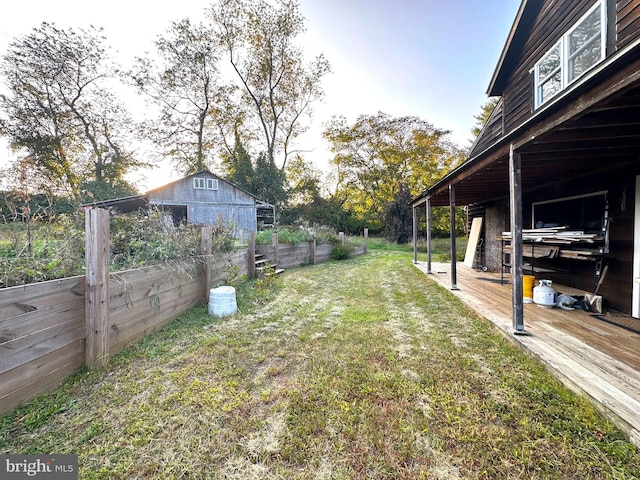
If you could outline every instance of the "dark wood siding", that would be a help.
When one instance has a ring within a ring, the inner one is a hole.
[[[606,190],[609,202],[609,213],[611,220],[609,232],[609,254],[604,258],[610,266],[599,292],[603,297],[607,307],[629,314],[631,313],[633,256],[633,241],[635,190],[635,175],[620,171],[605,176],[587,177],[581,182],[566,181],[558,183],[551,188],[547,188],[535,194],[525,196],[523,207],[523,222],[527,229],[531,226],[531,206],[532,202],[554,199]],[[572,273],[543,274],[558,284],[569,284],[573,287],[589,291],[593,289],[594,272],[595,262],[553,259],[546,266],[553,268],[567,270]],[[635,174],[640,174],[640,164],[635,170]],[[545,262],[537,260],[539,266],[545,266]],[[542,278],[537,273],[536,278]]]
[[[537,62],[598,0],[567,0],[563,1],[545,0],[533,21],[530,33],[519,52],[519,57],[514,62],[515,66],[510,74],[502,95],[504,114],[504,129],[490,128],[485,131],[473,153],[479,153],[500,138],[503,134],[508,133],[528,120],[534,112],[533,107],[534,86],[531,71]],[[611,20],[607,22],[609,29],[615,29],[606,36],[616,44],[607,48],[607,55],[611,55],[640,38],[640,0],[603,0],[607,5],[607,13]]]
[[[580,1],[576,0],[564,1],[546,0],[534,22],[532,31],[522,50],[519,64],[510,77],[504,95],[508,100],[505,104],[505,131],[509,132],[524,122],[532,115],[533,89],[531,70],[535,64],[597,1]]]
[[[498,138],[504,134],[503,102],[499,102],[495,108],[483,129],[474,144],[469,156],[472,157],[482,152]]]
[[[617,48],[619,49],[636,40],[640,37],[640,0],[619,0],[617,3],[616,27],[617,33]]]

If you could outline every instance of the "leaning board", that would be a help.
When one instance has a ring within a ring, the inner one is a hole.
[[[464,265],[470,268],[473,268],[478,244],[480,237],[482,226],[482,217],[473,217],[470,233],[468,240],[467,245],[464,261]]]

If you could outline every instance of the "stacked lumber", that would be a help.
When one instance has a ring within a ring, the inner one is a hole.
[[[554,258],[559,256],[560,250],[560,246],[548,245],[543,245],[535,246],[528,244],[524,244],[522,251],[523,256],[527,257],[538,258]],[[507,243],[504,247],[503,252],[511,254],[511,245]]]
[[[559,256],[561,258],[566,258],[580,260],[586,260],[595,261],[600,253],[596,250],[570,250],[564,249],[560,251]]]
[[[596,234],[589,234],[582,231],[567,230],[566,227],[548,227],[550,228],[527,229],[523,229],[522,234],[523,241],[528,242],[563,244],[586,243],[592,244],[597,241],[601,241],[602,237]],[[502,239],[507,240],[511,240],[511,232],[502,232]]]

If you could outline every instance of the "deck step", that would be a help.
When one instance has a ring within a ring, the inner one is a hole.
[[[262,272],[266,270],[274,269],[274,270],[276,269],[276,265],[269,264],[269,265],[256,266],[256,271],[258,272]]]
[[[276,269],[272,272],[265,273],[266,276],[279,275],[284,272],[284,269],[280,268],[281,269]]]

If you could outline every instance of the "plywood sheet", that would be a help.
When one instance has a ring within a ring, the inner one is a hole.
[[[465,254],[464,265],[470,268],[473,268],[478,244],[482,228],[482,217],[475,217],[472,221],[471,229],[467,245],[466,253]]]

